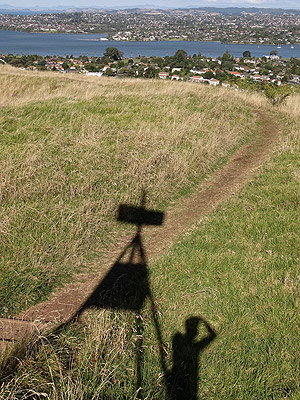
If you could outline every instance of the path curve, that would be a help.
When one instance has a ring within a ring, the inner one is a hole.
[[[143,235],[144,245],[147,252],[147,258],[151,261],[163,251],[171,246],[174,241],[192,225],[240,190],[255,174],[257,170],[271,153],[280,134],[278,126],[278,121],[274,122],[274,117],[264,111],[255,111],[261,122],[261,129],[252,142],[241,147],[222,168],[211,175],[208,179],[201,183],[194,193],[189,197],[183,200],[173,208],[166,212],[164,226],[157,228],[148,228]],[[25,334],[29,332],[28,323],[38,327],[42,323],[64,322],[68,320],[80,307],[99,284],[129,239],[128,238],[115,245],[113,249],[104,257],[100,272],[88,275],[82,275],[78,277],[77,281],[67,285],[63,288],[54,292],[49,300],[32,307],[10,320],[0,318],[0,340],[12,341],[20,338],[20,329]]]

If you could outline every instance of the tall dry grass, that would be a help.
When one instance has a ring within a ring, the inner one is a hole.
[[[217,91],[212,88],[185,82],[167,82],[156,80],[151,81],[139,79],[117,79],[105,77],[100,78],[96,77],[81,75],[72,75],[47,72],[42,72],[24,71],[5,65],[0,65],[0,81],[3,94],[0,99],[0,106],[13,106],[25,104],[34,101],[41,101],[62,98],[89,100],[102,96],[106,96],[116,98],[123,95],[129,94],[133,96],[137,95],[142,98],[148,98],[148,96],[163,95],[183,95],[187,93],[194,93],[205,92],[214,98],[227,98],[231,99],[236,97],[249,104],[256,107],[263,107],[267,105],[265,97],[259,93],[254,93],[231,90],[219,87]]]
[[[265,110],[269,108],[268,100],[264,94],[260,92],[256,92],[236,90],[235,92],[235,96],[236,96],[249,105],[258,109],[265,109]]]
[[[285,152],[297,154],[300,144],[300,94],[293,94],[287,98],[283,104],[281,104],[275,111],[274,119],[275,118],[281,117],[285,134],[282,136],[281,140],[278,144],[277,149],[277,155]]]
[[[37,337],[2,356],[7,366],[13,362],[17,372],[12,380],[10,375],[5,378],[0,386],[0,398],[8,400],[27,399],[72,400],[96,400],[113,399],[117,388],[126,380],[126,392],[120,390],[120,398],[129,398],[133,400],[138,398],[138,390],[135,386],[135,359],[136,343],[138,336],[135,330],[135,316],[129,312],[123,315],[113,314],[108,310],[87,313],[83,321],[76,323],[60,332]],[[161,377],[157,376],[157,382],[161,381]],[[102,359],[105,353],[105,361]],[[15,360],[19,357],[19,363]]]

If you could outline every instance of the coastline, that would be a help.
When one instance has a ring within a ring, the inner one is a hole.
[[[221,56],[227,51],[235,57],[241,57],[244,51],[249,51],[253,57],[269,56],[270,52],[276,50],[280,58],[287,59],[292,57],[300,59],[300,45],[295,44],[293,49],[290,45],[282,45],[282,48],[277,50],[275,45],[225,43],[214,41],[169,40],[155,41],[111,40],[104,34],[95,33],[91,34],[47,33],[15,31],[11,30],[0,30],[0,52],[3,54],[38,54],[42,56],[53,55],[63,56],[67,54],[72,54],[76,57],[83,54],[99,56],[103,54],[107,47],[115,47],[124,54],[124,57],[132,58],[140,55],[148,57],[155,56],[159,56],[163,57],[175,54],[177,50],[181,49],[185,51],[190,55],[201,53],[205,57],[216,57]]]
[[[0,29],[0,32],[15,32],[33,34],[45,34],[56,35],[60,34],[65,35],[83,35],[87,36],[94,35],[105,35],[105,39],[101,38],[97,39],[81,39],[79,40],[96,41],[109,41],[119,43],[134,42],[138,43],[143,42],[180,42],[184,41],[189,42],[220,43],[226,45],[243,45],[272,46],[278,46],[278,42],[271,43],[251,42],[243,42],[245,41],[237,42],[235,41],[233,42],[217,40],[193,39],[189,38],[175,38],[177,39],[169,38],[162,38],[158,40],[143,40],[145,39],[137,40],[117,40],[109,37],[110,33],[104,32],[76,32],[54,31],[33,31],[14,29]],[[283,46],[300,45],[300,41],[298,42],[282,44],[280,45]]]

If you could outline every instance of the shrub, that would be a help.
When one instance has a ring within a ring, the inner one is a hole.
[[[272,84],[267,84],[264,89],[264,93],[267,98],[272,105],[279,105],[283,103],[287,97],[291,94],[292,90],[289,86],[279,86]]]

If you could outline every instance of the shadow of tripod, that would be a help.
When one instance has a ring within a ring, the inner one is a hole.
[[[90,308],[99,308],[119,310],[130,310],[136,314],[136,330],[137,334],[136,349],[136,388],[137,392],[141,392],[142,381],[143,359],[143,323],[140,313],[148,297],[151,305],[151,311],[159,344],[161,362],[163,366],[164,374],[166,370],[163,351],[162,335],[157,316],[157,312],[149,281],[147,264],[147,260],[142,240],[142,227],[146,225],[154,225],[159,226],[163,224],[164,213],[145,209],[145,193],[143,193],[140,206],[136,207],[125,205],[120,205],[118,212],[118,221],[137,225],[136,234],[130,242],[121,253],[107,274],[79,309],[72,317],[69,322],[78,319],[84,311]]]
[[[85,310],[91,308],[121,310],[128,310],[135,313],[135,318],[137,337],[135,349],[136,379],[136,399],[139,399],[142,391],[143,370],[143,321],[140,314],[146,300],[150,301],[151,313],[158,343],[160,362],[168,400],[189,400],[196,399],[197,393],[198,367],[198,360],[200,352],[215,338],[215,333],[208,323],[199,317],[189,318],[186,322],[186,331],[185,335],[178,333],[173,337],[173,365],[171,370],[167,370],[166,358],[156,305],[150,286],[146,255],[142,239],[142,227],[146,225],[162,225],[164,216],[162,212],[145,209],[145,193],[143,193],[140,207],[125,205],[120,205],[118,212],[118,221],[137,225],[136,233],[133,238],[123,250],[104,278],[68,322],[71,322],[79,318]],[[208,336],[196,343],[198,325],[201,320],[208,330]]]

